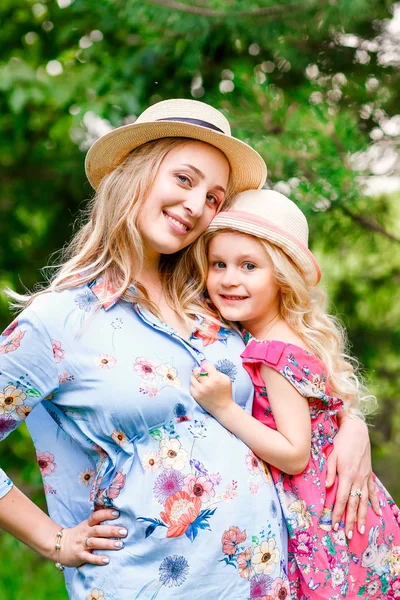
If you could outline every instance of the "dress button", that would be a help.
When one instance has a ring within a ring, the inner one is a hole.
[[[200,352],[198,356],[200,360],[205,360],[205,355],[201,353]]]

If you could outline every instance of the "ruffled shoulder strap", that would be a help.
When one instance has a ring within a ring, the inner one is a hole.
[[[262,364],[270,367],[277,371],[289,381],[303,397],[318,399],[323,407],[340,408],[342,404],[341,400],[329,396],[329,389],[327,379],[327,370],[324,364],[317,356],[294,344],[275,340],[262,342],[252,339],[241,355],[244,366],[249,373],[255,385],[264,385],[261,378],[260,369]]]

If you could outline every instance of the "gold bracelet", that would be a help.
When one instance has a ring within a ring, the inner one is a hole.
[[[64,571],[65,567],[61,564],[60,559],[61,539],[62,538],[64,529],[62,528],[56,535],[56,541],[55,545],[56,555],[56,561],[55,565],[60,571]]]

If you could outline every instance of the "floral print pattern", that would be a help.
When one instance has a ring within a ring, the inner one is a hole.
[[[332,512],[337,490],[337,480],[332,488],[325,490],[327,468],[326,461],[333,447],[333,439],[337,430],[337,414],[343,405],[341,400],[331,395],[324,365],[317,357],[294,345],[277,341],[261,342],[251,339],[241,356],[255,386],[255,398],[253,406],[253,415],[267,426],[277,429],[268,400],[268,394],[261,376],[260,367],[264,364],[276,370],[292,384],[309,402],[312,429],[310,461],[302,474],[289,476],[271,466],[271,471],[279,494],[289,534],[289,572],[291,591],[285,582],[274,582],[264,596],[274,598],[299,598],[303,600],[322,597],[328,600],[338,600],[342,598],[358,598],[366,600],[379,600],[400,597],[400,511],[384,488],[377,479],[382,517],[377,517],[369,505],[367,521],[368,540],[355,529],[352,540],[348,540],[342,528],[336,532],[332,530]],[[251,565],[257,575],[268,576],[269,565],[278,558],[268,540],[254,549]],[[239,564],[246,574],[251,573],[248,553],[244,553]],[[249,451],[246,461],[250,471],[258,469]]]
[[[192,369],[206,359],[230,377],[235,400],[247,411],[251,411],[252,387],[238,357],[244,346],[239,336],[230,330],[208,328],[200,320],[190,339],[183,338],[140,306],[117,299],[104,305],[101,300],[107,288],[101,280],[84,286],[77,280],[77,288],[38,297],[7,329],[0,341],[0,439],[4,438],[28,416],[27,423],[36,447],[49,513],[54,520],[70,528],[92,511],[105,507],[119,510],[121,524],[128,530],[123,549],[112,553],[112,567],[85,566],[64,571],[70,597],[86,600],[151,600],[173,600],[177,597],[189,597],[193,600],[222,597],[229,587],[232,597],[248,599],[258,581],[272,594],[272,583],[287,580],[287,537],[275,490],[269,474],[243,443],[202,410],[191,397],[188,386]],[[268,575],[256,573],[255,556],[265,561],[253,550],[271,539],[275,544],[270,560],[273,571]],[[231,556],[223,552],[222,536],[231,527],[237,527],[236,546],[231,545]],[[13,484],[0,468],[0,498],[10,491]],[[281,559],[276,563],[275,548]]]

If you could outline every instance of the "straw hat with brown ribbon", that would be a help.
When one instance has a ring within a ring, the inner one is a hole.
[[[171,99],[157,103],[144,111],[134,123],[119,127],[101,137],[92,145],[87,154],[85,165],[87,177],[93,188],[97,189],[102,179],[122,162],[132,150],[150,141],[168,137],[181,137],[201,141],[212,145],[222,151],[230,163],[233,188],[236,193],[248,189],[258,189],[264,184],[267,172],[264,161],[258,153],[247,144],[232,136],[229,123],[223,114],[206,103],[188,99]]]
[[[221,211],[212,221],[207,231],[217,231],[228,229],[252,235],[270,242],[283,249],[304,274],[311,284],[317,284],[322,276],[317,260],[308,248],[308,224],[305,216],[296,204],[282,194],[272,190],[249,190],[237,195],[228,211]]]

